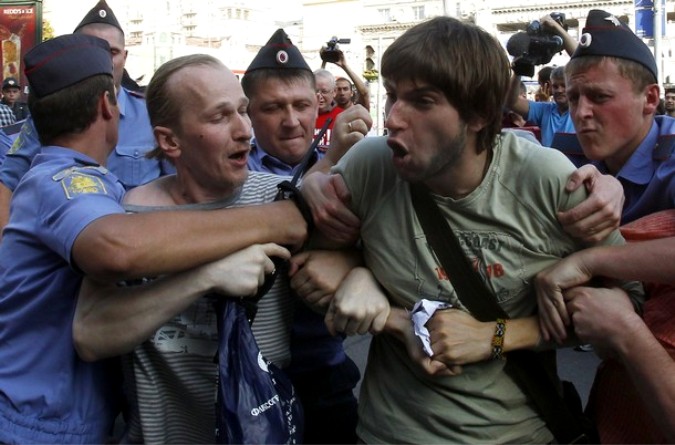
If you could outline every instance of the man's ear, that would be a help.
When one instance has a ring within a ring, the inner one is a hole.
[[[646,87],[644,92],[645,96],[644,114],[655,114],[660,102],[660,90],[658,84],[651,84]]]
[[[159,147],[166,156],[174,159],[179,157],[181,153],[180,144],[178,139],[173,130],[163,126],[154,126],[153,131],[154,135]]]
[[[101,112],[103,116],[106,120],[112,119],[118,112],[116,109],[117,107],[117,103],[116,99],[111,98],[111,93],[107,91],[101,96],[100,103]]]
[[[485,120],[482,118],[477,117],[467,124],[467,128],[472,132],[477,133],[485,127]]]

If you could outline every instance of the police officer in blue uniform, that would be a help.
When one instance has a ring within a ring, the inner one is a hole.
[[[124,33],[113,12],[104,0],[100,0],[96,6],[88,12],[75,29],[73,33],[82,33],[102,38],[110,44],[114,67],[114,78],[118,93],[117,98],[120,112],[119,127],[119,139],[114,151],[109,156],[108,167],[120,180],[126,189],[146,183],[158,177],[176,171],[168,163],[148,158],[144,155],[155,147],[154,137],[147,112],[144,98],[141,93],[127,90],[121,84],[127,54],[124,41]],[[9,202],[12,192],[21,178],[29,168],[32,160],[41,148],[31,117],[25,123],[18,138],[8,152],[5,160],[0,167],[0,230],[6,222]]]
[[[293,162],[291,158],[304,158],[311,146],[318,104],[309,104],[307,97],[315,99],[314,75],[298,49],[290,40],[283,30],[279,28],[261,49],[249,66],[242,80],[244,91],[251,101],[249,109],[254,131],[261,137],[252,141],[248,164],[250,170],[292,176],[304,167],[301,161]],[[360,378],[359,370],[351,358],[345,353],[342,336],[332,336],[326,328],[323,315],[317,313],[297,299],[291,336],[291,365],[284,370],[290,377],[304,408],[305,416],[304,443],[356,443],[357,403],[353,391]],[[263,127],[264,113],[254,103],[259,98],[272,101],[267,97],[268,90],[279,85],[278,81],[288,83],[290,92],[283,98],[289,103],[274,103],[270,108],[278,107],[283,110],[294,108],[288,114],[294,116],[286,120],[296,122],[301,129],[286,131],[295,135],[302,131],[306,139],[293,147],[270,146],[277,140],[271,135],[280,129]],[[309,160],[311,164],[323,157],[324,153],[316,149]],[[261,143],[262,138],[268,142]]]
[[[566,68],[567,85],[570,102],[570,113],[576,127],[579,141],[587,158],[592,159],[600,172],[614,175],[622,184],[625,197],[621,222],[625,224],[654,212],[675,208],[675,119],[669,116],[654,116],[659,100],[658,68],[651,49],[625,24],[607,11],[591,10],[589,14],[577,48]]]
[[[88,364],[78,360],[72,344],[72,318],[81,279],[72,255],[75,238],[86,226],[101,216],[125,212],[120,204],[124,191],[120,182],[101,165],[115,145],[118,118],[109,46],[104,40],[81,34],[62,36],[34,47],[25,57],[26,74],[32,89],[31,110],[37,127],[46,146],[35,158],[33,167],[16,188],[12,218],[7,228],[7,235],[0,248],[0,344],[0,394],[0,443],[102,443],[117,411],[118,394],[103,389],[100,382],[114,382],[106,362]],[[77,111],[66,110],[68,102],[77,106]],[[77,59],[86,60],[86,64],[76,64]],[[82,122],[93,122],[82,129]]]

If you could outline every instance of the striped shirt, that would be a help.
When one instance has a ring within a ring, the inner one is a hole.
[[[218,346],[216,316],[210,298],[201,298],[185,311],[160,328],[151,339],[144,342],[123,358],[125,377],[125,390],[131,405],[126,439],[134,443],[214,443],[215,407],[218,369],[214,361]],[[293,304],[286,272],[283,270],[270,291],[259,301],[257,314],[252,327],[254,336],[264,356],[282,368],[290,363],[290,328]],[[235,196],[219,202],[162,208],[154,207],[126,206],[127,211],[135,213],[160,210],[211,209],[247,206],[270,202],[274,199],[277,184],[287,178],[274,175],[251,172],[241,191]]]

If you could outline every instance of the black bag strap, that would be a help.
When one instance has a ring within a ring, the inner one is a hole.
[[[410,184],[410,190],[412,203],[428,242],[450,279],[459,299],[475,318],[483,322],[509,317],[498,303],[493,293],[489,290],[477,271],[473,268],[448,222],[443,216],[428,190],[422,184]],[[542,353],[526,350],[519,350],[506,353],[505,371],[515,381],[537,410],[559,443],[587,443],[588,439],[578,422],[569,411],[561,393],[560,383],[555,368],[555,350]]]

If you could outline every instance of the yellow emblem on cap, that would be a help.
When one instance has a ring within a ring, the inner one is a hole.
[[[83,194],[102,194],[107,195],[107,191],[104,184],[100,178],[93,176],[80,173],[74,173],[66,177],[61,181],[65,194],[68,199],[72,199]]]

